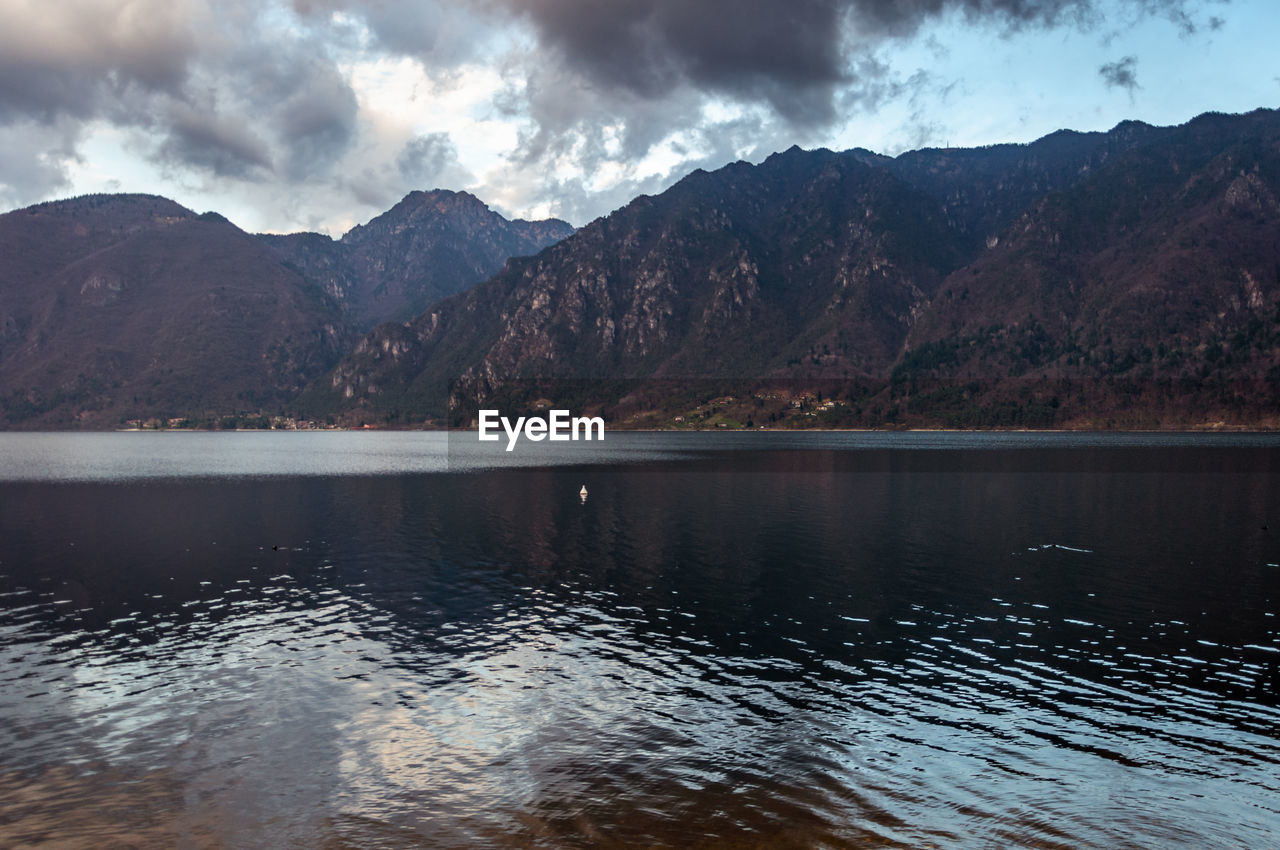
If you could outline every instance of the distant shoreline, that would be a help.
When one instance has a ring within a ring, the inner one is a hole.
[[[645,428],[609,427],[608,433],[659,433],[668,434],[691,433],[739,434],[748,433],[790,434],[819,433],[1039,433],[1047,434],[1064,433],[1096,434],[1117,433],[1153,434],[1166,433],[1247,433],[1270,434],[1280,433],[1280,428],[1215,423],[1196,426],[1160,428],[1028,428],[1024,427],[954,428],[939,427],[883,428],[771,428],[765,427],[729,429],[725,428]],[[399,433],[415,432],[438,433],[474,433],[475,429],[432,427],[357,427],[334,426],[313,428],[243,428],[227,429],[205,428],[135,428],[97,429],[43,429],[28,431],[17,429],[0,433],[282,433],[364,432]]]

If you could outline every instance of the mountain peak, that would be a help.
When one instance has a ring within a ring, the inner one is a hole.
[[[406,319],[428,308],[435,301],[469,287],[498,272],[509,257],[532,254],[570,235],[574,228],[560,221],[509,221],[470,192],[438,189],[411,191],[387,211],[345,233],[337,241],[304,233],[265,239],[277,256],[320,283],[323,289],[345,306],[351,319],[364,330],[384,321]]]
[[[405,221],[424,217],[433,218],[468,219],[474,221],[506,222],[504,218],[489,208],[487,204],[468,192],[442,189],[427,190],[413,190],[388,210],[362,225],[357,225],[341,237],[340,242],[355,243],[370,238],[370,234],[385,228],[403,228]]]
[[[794,144],[783,151],[772,153],[764,160],[767,163],[792,160],[807,156],[810,152],[802,148],[798,144]]]
[[[478,207],[488,210],[488,205],[472,194],[464,190],[460,191],[437,188],[429,190],[414,190],[408,193],[393,209],[404,205],[417,206],[432,204],[442,207]]]
[[[161,217],[168,218],[194,218],[196,214],[191,210],[163,196],[140,193],[96,193],[44,202],[16,211],[20,215],[81,218],[85,216],[119,218],[132,221]]]

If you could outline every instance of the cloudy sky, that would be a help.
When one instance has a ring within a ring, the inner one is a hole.
[[[1059,128],[1103,130],[1126,118],[1173,125],[1208,110],[1235,112],[1280,105],[1280,5],[1271,0],[487,0],[0,0],[0,211],[87,192],[148,192],[166,195],[198,211],[218,210],[249,231],[317,230],[336,235],[386,209],[411,189],[467,189],[507,216],[556,216],[581,225],[640,194],[660,191],[690,170],[761,158],[786,147],[868,148],[891,154],[918,147],[1029,141]]]

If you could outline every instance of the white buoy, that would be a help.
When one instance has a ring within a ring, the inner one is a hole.
[[[588,495],[588,491],[584,483],[581,488],[579,494],[581,499],[584,504],[587,499]]]

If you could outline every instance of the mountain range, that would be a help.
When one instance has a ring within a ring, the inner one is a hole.
[[[319,233],[251,236],[214,212],[199,215],[165,198],[143,195],[95,195],[42,204],[0,216],[0,426],[12,428],[114,427],[131,420],[216,420],[235,415],[286,413],[299,392],[334,366],[367,329],[381,321],[410,315],[497,272],[511,255],[535,252],[573,231],[564,221],[507,221],[468,193],[414,191],[389,211],[335,240]]]
[[[642,198],[533,257],[514,261],[492,279],[402,324],[379,327],[304,397],[316,410],[356,410],[397,421],[454,407],[464,413],[488,398],[515,405],[549,395],[544,379],[597,382],[596,390],[565,390],[621,414],[638,381],[693,382],[701,386],[687,417],[730,425],[778,421],[826,396],[822,411],[807,410],[813,425],[1176,427],[1208,423],[1275,424],[1280,360],[1280,115],[1261,110],[1242,116],[1207,114],[1179,127],[1159,128],[1128,121],[1105,133],[1058,132],[1033,143],[963,150],[921,150],[890,158],[863,151],[788,150],[762,162],[693,173],[659,196]],[[714,417],[703,402],[728,393],[739,400]],[[679,406],[667,405],[653,425],[669,422]]]
[[[413,192],[392,210],[336,240],[317,234],[250,237],[214,214],[197,215],[161,198],[102,196],[36,206],[0,217],[0,423],[12,427],[107,426],[144,415],[245,411],[281,412],[351,424],[465,423],[481,403],[536,407],[561,398],[635,425],[1127,427],[1276,426],[1280,419],[1280,113],[1260,110],[1244,115],[1206,114],[1175,128],[1125,122],[1106,133],[1060,131],[1029,144],[911,151],[898,156],[792,148],[755,165],[742,162],[689,175],[658,196],[644,196],[575,232],[564,222],[508,222],[465,193]]]

